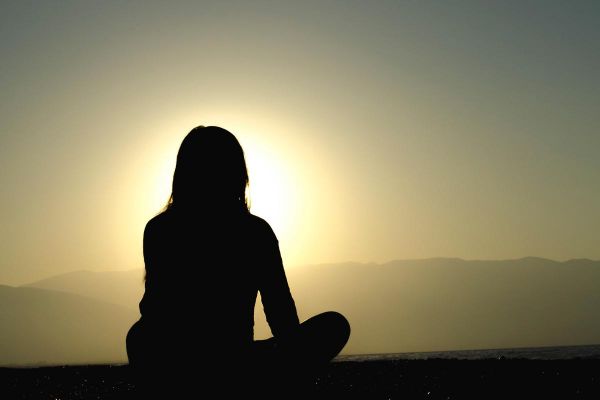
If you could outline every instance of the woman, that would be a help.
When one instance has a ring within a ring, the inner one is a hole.
[[[201,126],[192,130],[184,139],[179,149],[170,199],[164,211],[149,221],[145,227],[143,246],[146,274],[144,295],[140,303],[141,319],[130,328],[126,343],[130,365],[147,377],[176,369],[189,372],[191,366],[207,362],[216,377],[234,374],[239,378],[252,377],[249,381],[270,386],[275,376],[289,383],[289,378],[310,374],[336,356],[348,340],[350,328],[346,318],[335,312],[321,314],[301,324],[287,282],[276,237],[268,223],[250,213],[245,195],[248,184],[248,177],[243,150],[234,135],[222,128]],[[265,341],[253,341],[254,307],[258,291],[260,292],[266,317],[274,337]]]

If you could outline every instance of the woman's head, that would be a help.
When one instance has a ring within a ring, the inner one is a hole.
[[[236,210],[248,211],[246,195],[246,189],[248,185],[248,175],[243,150],[238,141],[233,134],[222,128],[214,126],[200,126],[191,130],[184,139],[178,151],[176,166],[173,178],[172,192],[167,207],[190,210],[198,210],[205,207],[211,209]]]

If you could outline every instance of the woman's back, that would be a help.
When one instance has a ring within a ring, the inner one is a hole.
[[[143,319],[167,335],[174,324],[190,328],[195,340],[201,339],[221,343],[229,349],[238,350],[250,345],[253,339],[254,308],[257,292],[261,290],[269,323],[277,330],[293,329],[298,323],[296,310],[284,275],[276,237],[268,224],[263,220],[249,213],[209,213],[202,215],[180,212],[175,208],[171,208],[149,221],[144,232],[144,256],[146,268],[146,290],[139,307]]]

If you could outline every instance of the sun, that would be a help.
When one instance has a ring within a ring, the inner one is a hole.
[[[244,143],[244,150],[249,176],[249,185],[248,196],[252,213],[266,220],[272,227],[277,234],[283,234],[290,229],[291,214],[294,198],[293,193],[292,180],[284,162],[274,153],[255,143]]]
[[[295,227],[296,207],[299,203],[299,176],[294,175],[294,169],[288,153],[289,149],[285,146],[275,144],[264,135],[258,135],[250,133],[246,130],[238,129],[243,132],[236,135],[243,149],[249,176],[249,184],[247,195],[251,213],[264,219],[270,224],[280,241],[292,236]],[[143,173],[138,170],[138,178],[132,179],[139,183],[138,193],[143,193],[136,204],[142,205],[129,213],[138,217],[136,221],[145,221],[160,212],[166,204],[171,192],[173,174],[176,164],[176,156],[180,143],[173,137],[162,137],[161,141],[154,146],[156,150],[152,153],[147,155],[143,163],[145,169]],[[141,175],[145,179],[138,179]]]

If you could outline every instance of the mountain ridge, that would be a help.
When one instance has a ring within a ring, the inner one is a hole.
[[[415,262],[430,262],[441,261],[464,262],[480,262],[484,263],[511,262],[520,261],[518,262],[537,261],[551,262],[558,264],[581,264],[598,263],[600,260],[596,260],[588,258],[572,258],[561,261],[539,256],[527,256],[515,258],[497,259],[483,259],[473,258],[475,259],[456,257],[441,257],[412,258],[402,259],[394,259],[383,262],[374,262],[346,261],[292,265],[285,268],[294,269],[307,267],[345,265],[358,266],[383,266],[396,263]],[[55,275],[51,275],[41,279],[18,285],[5,285],[15,287],[40,287],[40,283],[75,274],[130,273],[144,271],[144,267],[126,269],[106,270],[78,269],[76,270],[63,272]]]
[[[438,258],[390,261],[384,264],[348,263],[324,264],[285,268],[301,321],[323,311],[336,310],[346,315],[352,326],[352,335],[344,354],[388,353],[459,350],[477,348],[501,348],[579,345],[600,342],[600,322],[596,317],[600,302],[600,261],[581,259],[558,261],[533,257],[510,260],[465,260],[454,258]],[[26,285],[34,288],[38,285],[45,289],[72,293],[108,304],[112,303],[129,309],[130,320],[115,322],[103,318],[104,324],[114,324],[121,337],[139,313],[137,307],[143,293],[143,268],[118,271],[87,271],[63,274]],[[258,299],[255,310],[255,339],[265,338],[271,335]],[[24,325],[21,338],[36,337],[28,324]],[[123,350],[122,338],[111,342]],[[5,301],[3,307],[18,306]],[[0,343],[5,340],[0,330]],[[62,343],[62,348],[68,348],[69,343]],[[77,325],[77,321],[63,322]],[[72,317],[82,318],[81,313]]]
[[[0,365],[83,364],[91,361],[106,362],[124,361],[126,359],[124,341],[127,329],[137,318],[136,313],[122,306],[75,294],[39,288],[0,285],[0,354]]]

